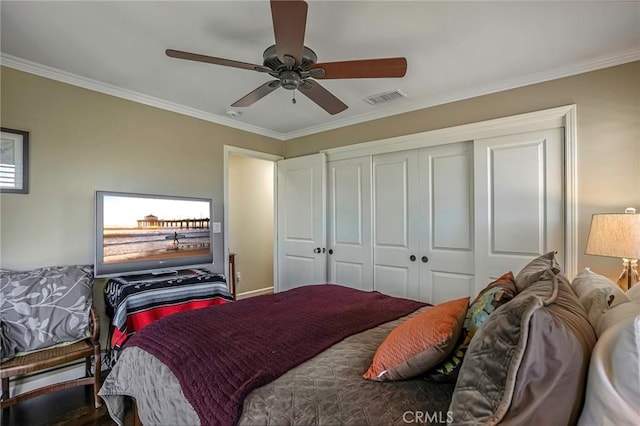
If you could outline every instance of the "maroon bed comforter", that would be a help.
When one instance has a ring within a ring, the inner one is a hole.
[[[169,367],[180,383],[184,394],[197,413],[203,425],[234,425],[240,417],[245,396],[255,388],[265,385],[299,364],[306,361],[344,338],[408,314],[426,304],[388,296],[375,292],[365,292],[335,285],[317,285],[302,287],[277,294],[242,300],[235,303],[176,314],[153,323],[131,338],[125,346],[137,346],[152,354]]]

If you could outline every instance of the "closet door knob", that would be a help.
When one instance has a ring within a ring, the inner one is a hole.
[[[328,251],[329,255],[332,255],[334,253],[333,249],[329,249]]]
[[[319,248],[316,248],[312,251],[317,254],[321,253],[321,248],[317,247]]]
[[[411,255],[409,259],[411,260],[409,261],[413,261],[412,262],[416,260],[416,256],[415,255]]]
[[[421,260],[423,263],[427,263],[429,260],[427,256],[422,256]]]

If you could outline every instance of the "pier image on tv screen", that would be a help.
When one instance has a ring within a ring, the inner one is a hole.
[[[210,222],[211,206],[207,200],[190,200],[112,195],[105,195],[103,201],[103,261],[104,265],[127,262],[139,262],[197,256],[206,256],[211,254]]]

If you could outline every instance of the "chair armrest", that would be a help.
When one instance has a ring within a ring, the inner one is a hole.
[[[90,341],[93,343],[98,343],[100,336],[100,321],[97,312],[96,308],[92,305],[90,312],[90,328],[91,332]]]

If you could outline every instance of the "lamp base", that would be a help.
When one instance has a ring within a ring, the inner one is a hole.
[[[618,286],[625,291],[626,291],[639,281],[640,279],[637,269],[637,264],[638,260],[634,259],[623,259],[623,270],[617,281]]]

